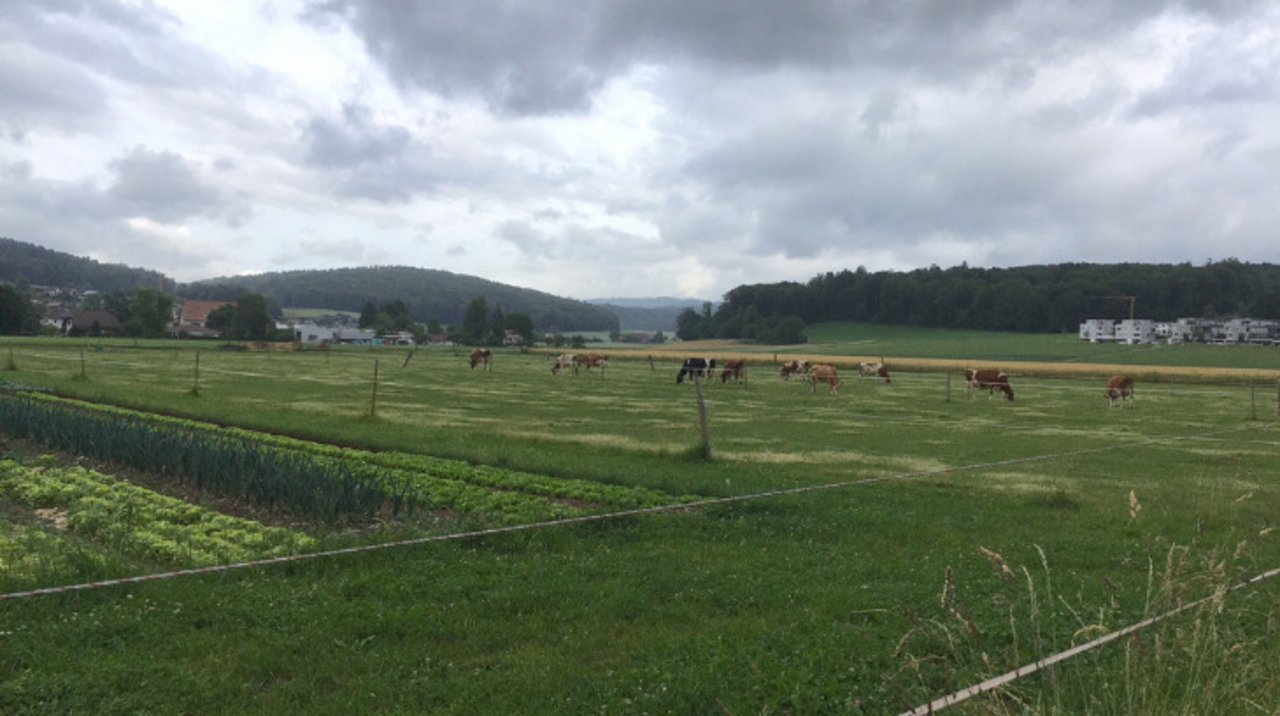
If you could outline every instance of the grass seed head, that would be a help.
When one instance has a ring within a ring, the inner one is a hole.
[[[980,546],[979,549],[991,562],[993,567],[1000,576],[1007,578],[1014,578],[1014,574],[1001,554],[992,550]]]
[[[955,584],[953,578],[951,566],[947,565],[945,569],[943,590],[941,596],[941,605],[943,609],[949,612],[953,611],[955,600]]]
[[[1138,515],[1142,510],[1142,506],[1139,502],[1134,491],[1132,489],[1129,494],[1129,513],[1132,519],[1136,519]]]

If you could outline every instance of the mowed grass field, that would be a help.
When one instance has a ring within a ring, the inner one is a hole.
[[[0,377],[81,398],[374,449],[416,452],[539,473],[719,498],[774,494],[677,510],[78,593],[0,602],[0,709],[7,712],[622,713],[893,713],[1172,607],[1220,591],[1221,602],[1172,620],[1147,636],[1113,644],[1014,685],[981,708],[996,711],[1198,712],[1279,706],[1276,580],[1229,592],[1230,585],[1280,564],[1280,452],[1275,383],[1138,383],[1136,405],[1109,410],[1097,377],[1015,379],[1016,402],[969,398],[941,372],[903,371],[888,386],[846,373],[839,395],[779,379],[763,349],[746,385],[703,385],[713,460],[702,461],[695,387],[675,384],[676,358],[615,360],[605,374],[551,375],[548,355],[498,352],[491,372],[473,371],[452,351],[391,349],[293,353],[200,350],[197,396],[194,345],[155,344],[18,341],[0,346],[0,360],[15,366]],[[317,534],[337,544],[403,535],[388,527],[355,534]],[[1048,360],[1054,356],[1036,347],[987,357]],[[854,344],[832,353],[879,355]],[[11,520],[29,519],[19,508],[4,506]]]

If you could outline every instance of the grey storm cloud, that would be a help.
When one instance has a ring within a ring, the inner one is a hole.
[[[194,82],[209,83],[219,74],[217,63],[205,53],[177,39],[173,31],[178,21],[172,15],[151,3],[130,3],[117,0],[7,0],[0,4],[0,36],[48,55],[71,59],[97,75],[153,87],[183,87]]]
[[[181,156],[172,152],[151,150],[145,147],[136,147],[109,165],[116,175],[114,183],[106,190],[106,197],[119,213],[125,216],[142,216],[164,223],[175,223],[194,216],[228,217],[235,221],[239,211],[234,198],[228,196],[221,190],[203,181],[191,164]]]
[[[432,166],[430,148],[416,140],[410,130],[402,126],[376,123],[366,108],[354,103],[344,105],[339,117],[316,116],[307,121],[300,132],[307,163],[336,178],[336,190],[339,194],[385,202],[404,202],[418,194],[432,191],[444,176]]]
[[[420,196],[431,195],[447,186],[482,191],[495,197],[519,197],[546,188],[559,180],[542,172],[521,167],[483,145],[430,141],[423,136],[427,130],[377,120],[368,107],[352,102],[344,105],[337,116],[315,115],[301,127],[300,138],[305,163],[320,171],[338,194],[385,203],[403,203]]]
[[[345,168],[379,163],[402,154],[412,141],[412,135],[406,128],[399,126],[378,126],[370,121],[368,110],[357,105],[348,104],[343,107],[341,119],[336,120],[325,117],[313,117],[304,128],[304,136],[308,146],[308,160],[319,166]]]
[[[90,181],[56,181],[35,176],[30,165],[24,163],[0,164],[0,178],[6,190],[0,193],[0,224],[6,235],[79,255],[90,255],[102,260],[123,262],[148,267],[159,265],[189,265],[207,257],[207,247],[157,240],[156,236],[132,227],[126,219],[143,214],[156,220],[155,211],[156,196],[137,195],[139,202],[132,206],[120,204],[113,196],[115,191],[133,192],[142,188],[131,168],[125,167],[123,181],[105,189]]]
[[[979,69],[999,65],[1015,68],[1021,58],[1044,61],[1081,43],[1096,44],[1171,10],[1225,19],[1254,9],[1244,0],[1213,3],[1134,1],[1103,3],[990,2],[976,3],[908,1],[894,2],[827,0],[724,2],[717,0],[454,0],[411,4],[396,0],[331,0],[313,5],[310,17],[335,16],[346,20],[397,82],[448,95],[478,95],[501,111],[514,114],[539,114],[586,110],[595,94],[612,78],[640,65],[713,66],[721,73],[751,73],[784,66],[814,71],[887,69],[900,76],[955,79]]]

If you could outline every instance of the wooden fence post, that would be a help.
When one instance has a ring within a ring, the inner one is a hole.
[[[80,350],[80,364],[81,368],[80,377],[83,379],[87,377],[86,372],[85,356],[84,347],[82,346]]]
[[[199,395],[199,379],[200,357],[200,351],[197,349],[195,356],[194,378],[193,387],[190,394],[197,396]]]
[[[695,386],[698,404],[700,424],[702,440],[703,458],[708,462],[712,461],[712,453],[708,426],[706,410],[701,388],[700,380],[695,376],[693,380]]]
[[[1257,411],[1256,388],[1255,381],[1251,380],[1250,383],[1251,411],[1250,421],[1251,420],[1257,421]]]
[[[372,392],[371,401],[370,417],[376,417],[376,405],[378,381],[378,373],[379,363],[377,358],[375,358],[374,367]]]

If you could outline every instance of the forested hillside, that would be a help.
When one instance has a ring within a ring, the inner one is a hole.
[[[606,309],[580,301],[558,297],[549,294],[440,270],[389,266],[380,267],[278,272],[249,276],[219,278],[183,285],[179,292],[190,299],[231,300],[241,291],[258,292],[282,307],[304,307],[360,312],[367,302],[382,304],[398,300],[403,301],[414,321],[425,322],[433,319],[455,325],[461,322],[468,304],[483,295],[489,307],[528,315],[537,331],[613,331],[619,328],[618,317]]]
[[[678,334],[681,338],[732,337],[769,340],[778,338],[780,326],[836,320],[919,326],[1034,332],[1076,331],[1080,322],[1089,317],[1128,318],[1129,297],[1133,297],[1135,317],[1163,320],[1185,317],[1247,316],[1261,318],[1280,318],[1280,266],[1227,260],[1200,266],[1185,264],[1065,264],[995,269],[970,268],[964,265],[944,270],[934,267],[907,272],[844,271],[816,276],[805,284],[791,282],[740,286],[728,292],[719,310],[709,316],[687,311],[681,314]]]
[[[115,264],[104,264],[97,261],[6,238],[0,238],[0,282],[19,283],[98,291],[102,293],[129,292],[138,287],[169,291],[173,290],[174,282],[159,272]]]

